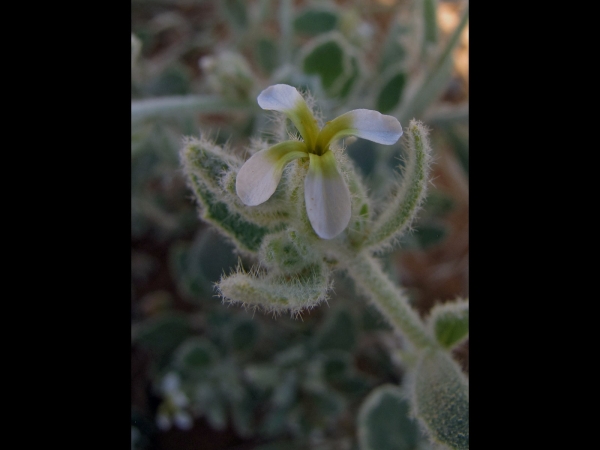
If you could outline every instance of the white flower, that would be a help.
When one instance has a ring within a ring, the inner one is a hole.
[[[189,405],[189,401],[187,397],[180,387],[180,380],[178,375],[173,372],[169,372],[163,379],[161,385],[161,392],[164,398],[163,402],[159,407],[156,419],[157,426],[162,430],[166,430],[170,429],[173,422],[179,428],[185,430],[191,429],[193,425],[193,420],[189,413],[184,409]]]
[[[257,98],[258,103],[262,109],[282,112],[291,120],[298,130],[304,141],[285,141],[258,152],[245,162],[237,175],[236,184],[236,191],[243,203],[249,206],[258,205],[268,200],[276,190],[286,164],[297,158],[310,158],[309,168],[305,181],[305,201],[309,220],[316,234],[323,239],[332,239],[343,231],[348,225],[351,214],[351,202],[349,190],[337,168],[335,157],[330,149],[330,144],[336,140],[351,135],[387,145],[395,144],[402,134],[402,127],[396,118],[366,109],[357,109],[344,114],[326,123],[320,130],[316,120],[302,97],[294,87],[282,84],[267,87]]]

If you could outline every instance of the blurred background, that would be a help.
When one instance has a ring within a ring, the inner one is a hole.
[[[301,319],[268,315],[222,304],[212,285],[239,262],[231,245],[200,219],[177,157],[184,136],[207,135],[241,153],[252,137],[265,136],[270,116],[258,107],[255,97],[270,84],[284,83],[310,90],[326,120],[352,109],[365,108],[396,116],[405,128],[413,117],[430,127],[434,159],[428,197],[412,231],[402,241],[398,249],[383,257],[390,277],[405,288],[412,304],[424,318],[433,305],[468,295],[468,2],[432,0],[300,0],[132,0],[131,119],[131,436],[132,449],[362,449],[357,422],[363,402],[374,388],[388,383],[403,386],[403,342],[342,274],[337,274],[330,303],[305,313]],[[384,198],[402,160],[402,142],[388,147],[357,139],[346,148],[375,200]],[[430,448],[405,411],[401,411],[402,439],[393,447],[402,450]],[[453,354],[468,375],[468,341]]]

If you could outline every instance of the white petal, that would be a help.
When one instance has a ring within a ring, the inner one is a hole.
[[[171,423],[170,419],[166,415],[159,413],[156,418],[156,423],[159,429],[163,430],[164,431],[169,430],[171,427]]]
[[[319,130],[316,120],[307,105],[304,99],[294,87],[283,84],[277,84],[269,87],[262,91],[257,100],[260,107],[266,110],[273,110],[283,112],[292,122],[298,130],[310,150],[314,147]]]
[[[178,411],[175,415],[173,419],[174,423],[178,426],[177,427],[183,430],[188,430],[192,428],[193,426],[193,420],[189,413],[188,413],[184,411]]]
[[[183,392],[179,391],[175,392],[173,392],[170,397],[171,402],[176,406],[180,408],[182,408],[188,406],[189,402],[189,401],[187,397]]]
[[[263,109],[284,112],[295,109],[300,102],[304,102],[303,98],[295,88],[291,86],[283,84],[277,84],[267,88],[261,92],[257,99],[259,106]]]
[[[351,201],[349,189],[337,169],[333,152],[329,151],[321,156],[310,154],[310,163],[308,173],[305,179],[305,199],[309,220],[316,234],[323,239],[332,239],[343,231],[348,225],[351,214]]]
[[[163,393],[171,393],[177,391],[179,387],[180,382],[178,374],[174,372],[170,372],[162,379],[162,389]]]
[[[250,206],[258,205],[268,200],[275,191],[282,175],[285,165],[294,159],[307,156],[306,150],[306,146],[303,142],[295,141],[286,141],[267,149],[259,151],[246,161],[238,173],[236,179],[236,190],[237,194],[245,205]]]
[[[388,145],[394,144],[402,136],[403,132],[401,125],[395,117],[382,114],[376,111],[365,109],[357,109],[344,114],[329,122],[324,126],[319,135],[317,142],[317,148],[325,150],[331,141],[351,135],[370,140],[377,143]]]

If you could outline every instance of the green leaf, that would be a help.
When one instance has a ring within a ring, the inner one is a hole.
[[[410,120],[411,117],[417,117],[422,116],[431,103],[438,99],[443,92],[452,76],[453,60],[452,55],[454,50],[460,41],[461,34],[468,22],[469,16],[469,7],[468,4],[463,8],[459,22],[450,36],[446,41],[444,45],[437,53],[436,59],[432,62],[425,75],[418,83],[411,98],[403,103],[398,114],[401,123]]]
[[[409,418],[409,405],[403,397],[402,392],[399,387],[391,385],[384,385],[377,388],[370,393],[361,406],[358,416],[358,427],[359,445],[361,450],[415,450],[419,442],[419,434],[417,424]]]
[[[268,228],[256,225],[245,220],[238,214],[231,211],[226,203],[218,201],[215,195],[203,186],[199,178],[191,174],[191,179],[194,190],[203,207],[202,210],[202,218],[224,231],[226,236],[230,237],[241,249],[252,252],[257,252],[264,237],[268,232]]]
[[[242,164],[240,160],[220,147],[202,138],[188,140],[181,152],[181,158],[190,186],[195,194],[200,206],[201,217],[208,222],[216,226],[224,235],[228,237],[242,250],[253,253],[258,250],[266,233],[282,229],[281,223],[275,223],[271,220],[268,227],[252,221],[251,214],[260,213],[262,205],[255,209],[249,208],[242,204],[238,197],[228,193],[231,184],[235,185],[235,173]],[[221,182],[225,177],[227,187],[222,186]]]
[[[223,398],[219,395],[215,395],[213,399],[207,407],[205,412],[207,420],[211,426],[217,430],[221,431],[225,429],[227,425],[227,415],[226,406]]]
[[[342,351],[330,351],[325,354],[322,365],[323,377],[326,382],[334,385],[339,382],[344,380],[351,371],[352,363],[352,356],[350,353]]]
[[[294,21],[294,29],[296,32],[310,35],[314,35],[325,32],[332,31],[336,26],[338,21],[338,17],[336,13],[328,10],[310,9],[306,9],[298,15]]]
[[[402,36],[410,32],[410,28],[399,23],[395,23],[390,28],[385,42],[381,51],[381,55],[379,65],[379,70],[381,74],[390,67],[400,63],[405,59],[407,53],[401,42]]]
[[[273,365],[265,363],[266,364],[254,364],[246,366],[244,373],[248,380],[255,386],[262,390],[266,390],[271,388],[279,383],[279,368]]]
[[[189,94],[191,90],[191,76],[187,67],[178,65],[172,65],[165,70],[160,76],[152,81],[146,88],[145,96],[150,97],[159,97],[173,95],[182,95]]]
[[[448,302],[434,307],[431,312],[429,322],[438,342],[445,348],[451,348],[459,343],[468,337],[469,327],[469,306],[468,301],[459,300],[454,302]]]
[[[448,233],[447,228],[442,223],[438,223],[435,221],[431,221],[427,222],[423,222],[419,223],[412,237],[416,240],[419,249],[427,249],[440,243],[444,240]]]
[[[339,94],[340,98],[345,98],[351,92],[353,87],[355,83],[360,77],[361,73],[360,68],[358,61],[356,57],[351,57],[350,61],[351,67],[351,73],[349,77],[342,87]]]
[[[414,375],[414,398],[415,414],[423,423],[434,441],[448,446],[453,449],[460,450],[465,450],[469,448],[469,403],[468,382],[458,366],[445,351],[431,351],[424,354],[417,366]]]
[[[185,299],[193,303],[205,300],[207,296],[214,294],[214,284],[218,282],[223,272],[236,264],[237,260],[234,254],[234,247],[213,229],[205,229],[198,233],[192,244],[184,243],[176,243],[171,246],[169,258],[173,277],[177,282],[179,288]]]
[[[231,402],[231,408],[232,422],[237,434],[243,437],[251,437],[255,432],[254,418],[256,417],[251,396],[249,395],[248,391],[244,391],[243,397],[237,401]]]
[[[263,70],[268,74],[270,74],[278,67],[279,63],[278,50],[277,46],[273,40],[268,38],[262,38],[258,40],[255,48],[256,54],[255,52],[256,59]]]
[[[231,331],[231,345],[234,350],[240,352],[250,352],[255,346],[258,341],[260,330],[258,325],[255,321],[249,320],[242,320],[241,322],[235,323]]]
[[[237,272],[222,278],[217,287],[222,298],[248,306],[255,307],[262,307],[265,311],[274,313],[289,312],[293,315],[298,314],[303,310],[312,308],[328,298],[329,282],[329,270],[323,263],[307,265],[302,271],[295,274],[280,275],[276,274],[260,275],[242,272],[239,268]]]
[[[402,186],[389,198],[387,207],[374,222],[367,243],[375,251],[390,250],[409,228],[425,198],[428,185],[432,150],[429,143],[428,130],[421,122],[412,119],[405,131],[406,141]]]
[[[448,126],[445,130],[447,138],[455,153],[456,157],[464,171],[465,174],[468,178],[469,168],[469,140],[468,123],[465,127],[463,124],[454,124],[454,126]]]
[[[423,7],[424,29],[424,44],[435,44],[437,41],[437,37],[438,33],[437,28],[437,0],[423,0]]]
[[[159,359],[173,351],[186,337],[190,336],[191,330],[189,320],[185,314],[170,312],[160,316],[154,317],[132,328],[132,342],[137,343],[149,349],[156,354]]]
[[[356,344],[356,326],[352,317],[348,311],[341,309],[330,315],[323,327],[319,332],[317,336],[317,344],[320,349],[337,349],[341,350],[352,351]]]
[[[205,338],[191,337],[180,345],[175,354],[175,363],[181,370],[194,372],[207,369],[217,361],[218,357],[218,351],[214,345]]]
[[[260,434],[269,437],[273,437],[283,433],[286,427],[286,423],[288,416],[288,410],[285,408],[274,408],[268,412],[262,421],[262,425],[261,427]]]
[[[391,74],[388,79],[384,82],[382,87],[377,96],[376,105],[376,110],[377,110],[383,113],[387,113],[393,110],[401,101],[403,91],[406,84],[407,76],[405,72],[401,69]]]
[[[288,408],[295,402],[297,394],[298,382],[298,376],[296,371],[291,370],[286,373],[281,381],[275,388],[272,399],[273,404],[280,408]]]
[[[342,90],[348,91],[349,89],[346,84],[353,74],[353,68],[348,49],[348,45],[340,34],[336,32],[333,32],[313,40],[307,44],[303,50],[301,66],[305,74],[318,76],[324,89],[328,95],[333,96],[339,95]]]
[[[219,3],[222,5],[224,14],[232,23],[232,28],[246,28],[248,19],[247,14],[245,3],[243,0],[221,0]]]

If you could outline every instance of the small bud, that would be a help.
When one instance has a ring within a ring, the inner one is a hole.
[[[293,275],[280,275],[273,273],[266,275],[256,272],[246,273],[239,267],[235,273],[221,279],[216,288],[224,301],[241,304],[245,307],[258,308],[277,314],[288,311],[292,316],[297,315],[304,309],[310,309],[327,300],[330,287],[329,271],[324,264],[313,264]]]
[[[214,56],[205,56],[199,60],[199,66],[205,72],[208,84],[215,92],[230,100],[247,100],[251,92],[255,82],[253,74],[248,63],[240,54],[228,51],[224,51]]]
[[[302,243],[300,239],[297,239],[298,234],[295,230],[289,229],[279,233],[267,236],[264,240],[259,253],[260,260],[266,264],[270,270],[279,271],[285,273],[293,273],[298,271],[312,263],[317,263],[317,256],[314,252],[310,252],[307,245]]]

